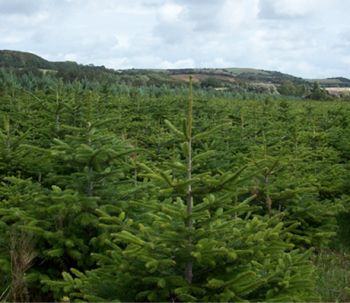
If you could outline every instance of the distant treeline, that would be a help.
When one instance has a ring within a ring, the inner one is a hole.
[[[172,94],[177,95],[186,94],[186,83],[172,78],[168,74],[148,71],[139,72],[127,71],[120,72],[109,70],[104,67],[99,67],[79,65],[73,62],[65,62],[60,64],[58,70],[44,69],[33,67],[25,67],[21,68],[5,67],[0,68],[0,89],[5,90],[22,89],[30,91],[41,90],[51,90],[52,87],[63,86],[67,89],[71,90],[78,86],[83,89],[92,90],[115,95],[144,95],[156,97]],[[331,100],[337,98],[327,93],[317,82],[306,84],[297,84],[289,80],[284,81],[277,85],[269,83],[257,83],[237,81],[233,83],[221,79],[214,76],[210,76],[197,83],[194,83],[194,88],[198,95],[233,98],[241,100],[253,99],[260,100],[281,98],[290,99],[298,99]]]

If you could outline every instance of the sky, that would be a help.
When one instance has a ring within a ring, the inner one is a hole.
[[[350,0],[345,0],[0,0],[0,49],[8,49],[32,52],[48,60],[55,61],[73,60],[83,64],[103,65],[113,69],[140,68],[248,67],[279,71],[306,78],[313,78],[342,76],[350,78]]]

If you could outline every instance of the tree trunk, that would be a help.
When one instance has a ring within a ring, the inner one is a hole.
[[[192,108],[193,104],[192,93],[192,77],[190,77],[189,86],[189,104],[188,108],[187,127],[187,141],[188,145],[187,166],[187,179],[189,182],[192,178]],[[193,204],[193,200],[192,187],[190,183],[187,188],[186,198],[187,206],[187,213],[188,217],[187,224],[187,229],[191,231],[193,227],[193,221],[190,217],[192,214]],[[193,275],[193,264],[191,260],[189,260],[186,265],[185,274],[185,278],[190,285],[192,283]],[[193,237],[189,236],[189,246],[192,247],[192,238]]]

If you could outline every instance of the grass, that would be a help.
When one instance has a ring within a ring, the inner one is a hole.
[[[314,262],[317,268],[317,275],[316,279],[317,290],[320,295],[323,302],[350,302],[350,253],[340,253],[333,250],[323,250],[315,257]]]

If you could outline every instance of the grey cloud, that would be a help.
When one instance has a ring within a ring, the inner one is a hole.
[[[158,23],[154,28],[154,34],[161,39],[164,43],[173,45],[174,44],[179,44],[188,39],[188,32],[186,32],[186,27],[185,25],[180,23],[176,24],[172,23]]]
[[[339,53],[342,54],[348,55],[350,50],[350,28],[338,34],[337,38],[333,45],[334,50]]]
[[[284,17],[280,15],[276,12],[276,11],[273,5],[273,2],[269,0],[260,0],[259,5],[259,15],[258,13],[259,18],[266,19],[280,19]]]
[[[43,0],[11,0],[13,1],[5,0],[0,0],[0,14],[3,15],[9,15],[13,14],[24,15],[30,15],[34,14],[40,10],[43,4]]]
[[[260,0],[259,3],[259,10],[258,17],[262,19],[275,19],[284,20],[291,19],[292,17],[288,15],[278,12],[274,4],[274,0]]]
[[[200,35],[206,35],[210,32],[215,32],[221,27],[220,18],[220,12],[225,1],[221,0],[214,1],[208,0],[178,0],[171,2],[181,6],[184,10],[179,16],[179,20],[165,20],[158,17],[157,23],[154,27],[154,34],[162,39],[166,44],[182,43],[189,40],[193,41],[195,36]]]
[[[177,3],[185,5],[187,9],[185,16],[187,21],[193,23],[193,30],[201,32],[210,31],[215,31],[220,25],[220,17],[219,15],[222,8],[225,3],[225,0],[218,0],[214,1],[208,0],[177,0]]]

